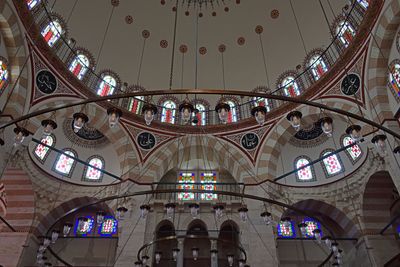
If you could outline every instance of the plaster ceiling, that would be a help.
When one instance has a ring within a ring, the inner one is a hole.
[[[203,56],[197,52],[197,60],[198,88],[223,88],[222,56],[218,49],[219,45],[223,44],[227,47],[224,53],[225,84],[226,88],[249,90],[267,83],[259,37],[255,32],[255,27],[260,24],[264,30],[261,36],[266,58],[270,87],[275,87],[276,80],[280,74],[289,69],[295,69],[298,64],[302,64],[306,53],[303,47],[291,8],[289,0],[245,0],[236,5],[236,0],[226,1],[226,6],[222,5],[201,10],[203,17],[195,16],[196,9],[178,5],[178,11],[173,82],[173,88],[195,88],[196,66],[196,22],[198,18],[198,48],[205,47],[208,51]],[[97,71],[104,69],[111,69],[118,73],[122,80],[131,84],[140,84],[148,89],[169,88],[171,60],[173,41],[174,12],[172,11],[175,1],[166,0],[164,5],[158,0],[120,0],[114,11],[110,0],[95,0],[75,1],[64,1],[55,1],[53,11],[60,14],[67,22],[69,29],[69,37],[73,37],[78,45],[90,50],[98,62]],[[329,30],[318,0],[299,1],[292,1],[307,51],[320,47],[326,47],[330,42]],[[343,0],[321,0],[330,22],[334,21],[334,13],[338,14],[347,1]],[[138,77],[141,54],[144,41],[141,33],[148,29],[150,36],[145,42],[143,60],[140,77]],[[99,52],[111,11],[113,13],[100,57]],[[187,45],[188,49],[183,58],[179,48],[183,44]],[[271,15],[272,10],[277,10],[280,15],[274,19]],[[126,16],[132,16],[133,20],[132,24],[126,23]],[[246,42],[242,45],[237,44],[241,36]],[[161,43],[165,44],[164,40],[168,42],[167,48],[161,48]],[[224,11],[224,7],[229,7],[229,12]],[[216,17],[211,13],[216,12]],[[187,10],[190,14],[186,15]]]

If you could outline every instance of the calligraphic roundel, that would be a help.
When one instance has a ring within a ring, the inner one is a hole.
[[[49,71],[47,70],[42,70],[38,72],[36,76],[36,85],[38,89],[42,92],[46,94],[51,94],[57,89],[57,85],[58,86],[56,77]]]
[[[154,135],[148,132],[141,132],[137,137],[137,142],[140,147],[145,150],[149,150],[153,148],[154,147],[156,143],[156,139]]]
[[[256,148],[258,146],[259,142],[259,138],[257,134],[253,133],[248,133],[244,135],[243,136],[241,139],[241,144],[244,148],[248,150],[252,150]]]

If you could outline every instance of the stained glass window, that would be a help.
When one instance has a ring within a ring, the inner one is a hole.
[[[85,221],[83,220],[80,220],[80,218],[77,219],[75,225],[75,233],[77,236],[84,237],[88,235],[92,232],[94,224],[94,217],[90,216],[89,216],[84,217],[88,220]]]
[[[104,75],[106,76],[102,77],[102,80],[97,89],[97,95],[102,96],[107,96],[113,94],[117,82],[116,82],[115,78],[109,75]]]
[[[171,100],[168,100],[164,102],[162,106],[163,106],[162,111],[161,117],[161,121],[164,122],[174,124],[175,122],[176,107],[176,103]]]
[[[296,173],[298,180],[303,181],[309,181],[314,179],[313,171],[311,166],[307,166],[307,167],[301,169],[296,172]],[[295,168],[297,169],[306,165],[310,163],[310,161],[309,159],[304,157],[299,157],[295,163]]]
[[[28,7],[29,10],[33,9],[40,1],[41,0],[26,0]]]
[[[195,106],[195,107],[198,111],[198,113],[196,114],[193,113],[193,116],[196,116],[198,121],[197,123],[192,123],[192,125],[198,125],[198,126],[202,125],[202,126],[206,125],[206,109],[204,105],[199,103],[198,102]]]
[[[351,157],[352,161],[354,162],[360,158],[362,154],[362,151],[359,145],[357,144],[355,145],[353,145],[353,146],[346,149],[347,154]],[[345,136],[343,139],[343,146],[347,146],[352,144],[355,142],[349,136]]]
[[[3,90],[7,82],[8,76],[8,71],[7,66],[5,62],[5,61],[0,58],[0,91]]]
[[[312,238],[314,237],[314,233],[313,231],[317,229],[321,230],[321,226],[320,223],[312,219],[308,218],[307,218],[303,220],[303,224],[304,222],[307,226],[306,227],[306,236],[304,237]],[[322,230],[321,232],[321,238],[322,236]]]
[[[44,162],[44,161],[50,152],[50,148],[47,147],[41,144],[37,144],[34,151],[35,156],[42,162]],[[43,143],[50,146],[53,146],[55,140],[53,135],[47,135],[41,139],[41,143]]]
[[[295,77],[291,76],[287,77],[282,81],[281,86],[283,89],[285,96],[290,97],[295,97],[300,95],[300,89],[297,82],[295,81]]]
[[[353,39],[355,35],[355,31],[353,27],[351,26],[349,22],[345,21],[343,21],[339,23],[336,29],[336,35],[337,33],[340,40],[345,47],[349,47],[348,46]]]
[[[90,64],[88,57],[82,54],[78,54],[71,63],[69,67],[69,70],[80,80],[83,78],[87,71]]]
[[[117,233],[118,222],[114,217],[110,216],[105,216],[104,219],[99,228],[99,235],[109,237]]]
[[[144,98],[144,96],[134,96],[136,97],[129,98],[128,109],[131,113],[132,112],[136,114],[140,114],[142,110]]]
[[[89,166],[87,166],[85,173],[85,180],[93,181],[98,180],[101,178],[103,173],[99,170],[96,169]],[[92,166],[96,167],[100,169],[103,169],[104,165],[104,161],[100,158],[98,157],[94,157],[89,160],[88,164]]]
[[[181,172],[178,179],[179,186],[178,184],[178,189],[182,189],[189,190],[194,189],[195,178],[195,174],[191,172]],[[195,198],[194,193],[190,192],[182,192],[178,193],[178,200],[185,200],[183,201],[190,200],[194,200]]]
[[[266,108],[268,113],[271,109],[271,106],[269,100],[266,98],[259,97],[255,97],[254,96],[253,101],[255,104],[255,106],[262,106]]]
[[[313,77],[316,81],[320,79],[322,75],[328,71],[328,68],[324,60],[321,55],[317,54],[318,55],[314,55],[309,61],[309,64],[311,72],[313,76]]]
[[[370,0],[357,0],[358,3],[365,9],[366,9],[370,6],[369,5]]]
[[[390,83],[392,87],[396,94],[396,95],[400,96],[400,65],[399,63],[395,63],[394,65],[393,63],[390,69],[389,77]]]
[[[323,166],[328,176],[332,176],[336,174],[341,173],[343,169],[343,167],[340,161],[339,160],[338,155],[332,153],[332,151],[328,151],[324,153],[323,152],[322,156],[327,156],[325,155],[331,154],[329,157],[323,159]]]
[[[296,238],[295,229],[293,225],[293,222],[291,221],[287,223],[287,222],[280,221],[277,226],[277,235],[282,238]]]
[[[62,28],[60,24],[57,20],[52,20],[54,21],[49,22],[49,24],[43,29],[41,33],[43,37],[51,48],[60,37],[62,33]]]
[[[214,172],[204,172],[202,173],[201,174],[201,188],[202,190],[215,191],[216,189],[216,184],[215,186],[216,180],[216,173]],[[217,200],[218,198],[217,194],[209,193],[202,193],[201,196],[201,200]]]
[[[228,123],[237,122],[237,115],[236,104],[232,101],[227,101],[226,103],[230,106],[230,110],[228,114],[228,119],[227,121]]]
[[[76,155],[73,151],[69,150],[64,150],[65,154],[59,154],[58,158],[57,158],[54,170],[59,173],[66,176],[70,176],[71,173],[75,163],[75,160],[72,158],[67,156],[69,155],[75,157],[76,157]]]

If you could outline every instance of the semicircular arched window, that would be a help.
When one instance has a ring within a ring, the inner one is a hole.
[[[42,163],[44,163],[44,162],[50,153],[51,152],[50,148],[41,144],[37,144],[35,147],[34,152],[35,157]],[[55,136],[53,135],[47,135],[41,138],[40,142],[49,146],[54,146],[55,144]]]
[[[86,166],[85,168],[84,175],[84,181],[94,181],[99,182],[101,181],[103,176],[103,172],[100,170],[104,169],[104,161],[101,157],[97,156],[92,156],[94,157],[89,158],[88,163],[90,166]]]
[[[64,176],[71,177],[74,168],[76,164],[76,161],[72,158],[68,156],[71,156],[76,158],[77,156],[76,152],[70,149],[64,149],[63,151],[65,154],[60,153],[57,158],[53,167],[53,170],[57,173],[58,173]]]
[[[97,95],[101,96],[105,96],[112,95],[114,91],[117,84],[117,82],[115,78],[113,76],[109,75],[105,75],[100,79],[102,79],[98,87],[97,88]]]
[[[310,164],[311,160],[308,157],[304,156],[299,156],[295,161],[295,168],[300,170],[296,171],[296,175],[297,181],[303,182],[308,181],[315,181],[316,179],[314,172],[313,166],[308,166],[301,169],[298,168],[300,168],[309,164]]]
[[[176,115],[176,103],[173,101],[169,99],[169,100],[164,101],[162,105],[161,120],[161,122],[169,123],[173,124],[175,123]]]
[[[354,37],[356,33],[354,29],[350,24],[350,23],[346,21],[342,21],[340,22],[339,22],[336,28],[336,34],[338,35],[339,39],[344,46],[344,47],[348,47],[349,43],[350,44]]]
[[[8,81],[8,70],[7,66],[6,61],[4,58],[0,57],[0,92],[2,92],[6,86]]]
[[[144,96],[137,96],[129,98],[128,105],[128,110],[136,114],[140,114],[141,113],[144,102]]]
[[[400,97],[400,62],[399,60],[395,60],[390,64],[389,71],[390,69],[389,75],[389,79],[390,87],[392,91],[397,98]]]
[[[342,164],[340,160],[339,155],[332,153],[335,150],[325,150],[325,151],[321,153],[321,157],[327,156],[329,154],[331,155],[327,157],[322,160],[322,166],[325,173],[327,177],[331,177],[338,174],[343,172],[344,170],[343,164]]]
[[[291,76],[289,76],[284,79],[283,80],[280,86],[283,88],[283,93],[284,91],[285,96],[290,97],[295,97],[300,95],[301,94],[300,89],[297,82],[296,83],[295,77]]]
[[[312,56],[308,62],[308,65],[310,68],[311,73],[315,81],[319,80],[328,70],[328,67],[325,61],[321,55],[322,54],[317,54],[313,56]]]
[[[237,105],[234,101],[230,100],[229,99],[226,103],[230,106],[230,110],[228,114],[228,118],[227,122],[229,123],[233,123],[238,121],[237,110]]]
[[[87,56],[83,54],[77,54],[69,66],[69,70],[80,80],[82,80],[88,69],[90,65],[90,62]]]
[[[370,0],[357,0],[357,1],[364,9],[368,9]]]
[[[41,35],[42,35],[44,39],[50,47],[53,47],[54,45],[63,33],[63,31],[62,27],[60,23],[57,19],[53,19],[55,20],[49,22],[45,28],[41,31]]]
[[[197,123],[192,123],[192,125],[202,126],[206,125],[206,119],[207,114],[206,113],[206,109],[205,105],[200,103],[196,103],[194,108],[198,110],[197,114],[194,114],[192,115],[197,117]]]
[[[40,4],[40,0],[26,0],[27,5],[29,10],[33,9],[39,2]]]
[[[357,144],[354,145],[350,147],[345,150],[346,154],[348,155],[351,160],[353,164],[357,162],[361,157],[362,156],[362,152],[361,147]],[[354,142],[351,137],[347,136],[343,136],[345,137],[342,137],[342,143],[343,147],[350,146],[348,145],[354,144]]]

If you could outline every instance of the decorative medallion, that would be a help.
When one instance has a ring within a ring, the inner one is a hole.
[[[263,31],[263,27],[261,25],[257,25],[255,29],[255,31],[257,34],[261,34]]]
[[[224,51],[225,53],[226,48],[227,47],[223,44],[221,44],[221,46],[220,44],[218,48],[219,52],[223,53]]]
[[[259,142],[259,138],[257,134],[253,133],[248,133],[243,136],[242,136],[241,140],[241,144],[244,148],[248,150],[252,150],[256,148],[258,146]]]
[[[354,73],[350,73],[344,77],[341,83],[341,89],[342,93],[349,96],[353,95],[357,93],[361,85],[361,83],[360,79],[358,75]]]
[[[149,150],[153,148],[154,147],[156,143],[156,139],[154,135],[148,132],[141,132],[137,137],[137,142],[140,147],[145,150]]]
[[[189,50],[188,49],[187,45],[183,44],[179,47],[180,52],[184,54],[185,53]]]
[[[119,5],[119,0],[111,0],[111,4],[114,8],[115,7]]]
[[[243,46],[245,43],[245,38],[243,37],[239,37],[237,40],[238,45]]]
[[[205,55],[207,52],[207,51],[206,47],[201,47],[199,48],[199,52],[201,55]]]
[[[45,69],[40,71],[39,71],[36,76],[36,85],[39,90],[43,93],[46,94],[50,94],[54,93],[58,86],[57,79],[49,70]]]
[[[319,120],[308,126],[303,126],[303,128],[299,130],[296,134],[289,139],[289,143],[297,147],[308,147],[306,148],[317,146],[323,143],[329,139],[329,137],[325,134],[323,134],[323,131],[321,127],[321,120]]]
[[[131,15],[127,15],[125,18],[125,22],[128,24],[132,24],[133,22],[133,17]]]
[[[277,9],[273,9],[271,12],[271,18],[273,19],[277,19],[278,18],[280,13],[279,12]]]
[[[168,41],[166,40],[161,40],[160,43],[160,47],[163,48],[167,48],[168,46]]]
[[[150,32],[147,30],[143,30],[142,33],[143,38],[147,39],[148,38],[150,37]]]

